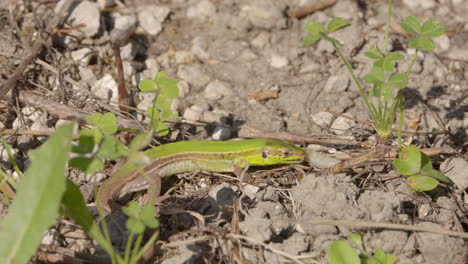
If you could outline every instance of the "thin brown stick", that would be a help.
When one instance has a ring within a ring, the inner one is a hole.
[[[425,232],[438,234],[468,239],[468,232],[460,232],[430,227],[426,227],[413,225],[408,225],[389,223],[384,223],[376,222],[361,220],[338,220],[326,218],[316,218],[314,219],[300,220],[292,221],[293,223],[298,224],[328,225],[343,226],[362,227],[372,229],[387,229],[400,230],[421,232]]]
[[[273,132],[265,131],[250,127],[244,125],[239,128],[238,132],[238,136],[242,138],[272,138],[286,140],[293,142],[302,143],[322,144],[339,145],[355,145],[359,146],[360,144],[359,142],[348,140],[323,136],[307,136],[293,135],[289,133],[283,132]]]
[[[39,108],[55,117],[55,118],[67,120],[75,120],[82,124],[86,123],[86,116],[93,113],[88,112],[66,105],[56,102],[45,96],[41,95],[32,92],[26,91],[22,91],[19,99],[22,103],[38,108]],[[119,117],[117,116],[117,121],[120,128],[139,128],[143,126],[138,121]]]
[[[40,39],[36,40],[32,47],[30,55],[25,58],[18,66],[15,70],[11,77],[4,83],[0,87],[0,98],[3,98],[16,84],[23,74],[26,69],[41,51],[45,42],[50,36],[48,33],[53,32],[60,22],[65,18],[68,13],[68,9],[75,0],[68,0],[63,3],[61,10],[49,21],[46,30],[47,33],[40,34]]]
[[[24,135],[43,136],[50,136],[55,132],[53,131],[39,131],[31,130],[13,129],[8,129],[0,128],[0,133],[3,134],[20,135]]]
[[[324,9],[329,7],[335,4],[337,0],[329,0],[327,1],[323,1],[309,5],[301,7],[301,8],[294,10],[290,10],[286,13],[289,17],[293,17],[299,19],[304,17],[316,11]]]

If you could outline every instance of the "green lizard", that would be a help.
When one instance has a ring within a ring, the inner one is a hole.
[[[162,178],[179,173],[196,171],[217,172],[237,172],[248,165],[257,166],[261,166],[283,164],[293,164],[303,162],[305,157],[304,150],[290,142],[276,139],[250,139],[238,141],[187,141],[172,143],[156,147],[144,152],[150,158],[151,162],[142,168],[147,177],[157,174]],[[97,201],[107,215],[111,212],[111,205],[112,201],[123,196],[127,193],[134,192],[139,190],[148,189],[148,184],[145,177],[138,170],[138,165],[130,163],[126,163],[121,167],[102,184],[98,192]],[[150,192],[154,186],[149,186]]]

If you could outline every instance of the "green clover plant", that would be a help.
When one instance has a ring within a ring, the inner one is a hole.
[[[392,127],[396,119],[397,112],[399,115],[398,133],[399,153],[399,159],[394,162],[395,168],[403,175],[408,176],[407,180],[413,190],[430,190],[436,187],[440,181],[447,182],[448,180],[442,173],[433,169],[430,160],[416,147],[410,147],[411,151],[410,158],[401,158],[404,153],[408,154],[408,149],[402,147],[401,134],[403,119],[403,97],[401,92],[408,84],[408,80],[417,57],[419,50],[430,51],[434,50],[434,42],[430,38],[440,36],[446,32],[443,24],[434,20],[428,20],[421,24],[415,16],[406,17],[401,25],[404,30],[415,37],[408,40],[408,47],[416,49],[407,71],[401,72],[396,72],[395,64],[405,58],[400,52],[388,52],[387,47],[392,10],[392,0],[389,0],[388,14],[383,49],[375,45],[363,54],[374,61],[372,69],[363,78],[364,82],[372,86],[367,95],[348,61],[342,53],[340,48],[342,44],[336,39],[328,35],[351,25],[345,18],[333,18],[328,24],[326,29],[319,23],[311,21],[306,23],[304,29],[307,35],[302,42],[306,45],[316,44],[321,38],[332,44],[341,60],[344,62],[364,101],[370,114],[379,142],[386,142],[392,132]],[[429,162],[423,164],[411,155],[426,157]],[[417,169],[406,171],[408,164]]]

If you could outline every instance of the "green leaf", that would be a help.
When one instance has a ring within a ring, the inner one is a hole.
[[[321,36],[319,35],[309,35],[305,37],[302,42],[303,42],[304,45],[310,45],[314,44],[320,40],[321,38]]]
[[[142,209],[141,214],[140,216],[142,221],[147,227],[152,228],[158,228],[160,224],[158,218],[157,220],[155,216],[154,207],[150,204],[146,204]]]
[[[338,18],[333,18],[329,24],[328,25],[328,32],[333,32],[340,29],[344,28],[348,26],[350,26],[350,24],[348,20],[344,18],[336,17]]]
[[[94,223],[92,218],[86,206],[86,204],[80,191],[78,187],[74,183],[67,179],[66,186],[66,190],[63,196],[62,201],[62,213],[67,216],[73,219],[77,224],[81,226],[86,233],[93,239],[97,240],[100,246],[111,256],[113,252],[112,246],[109,241],[105,239],[100,230],[97,224]]]
[[[371,70],[371,72],[364,76],[364,80],[366,83],[380,85],[384,82],[385,75],[383,69],[379,67],[376,67],[374,63],[374,67]]]
[[[319,23],[312,21],[310,21],[305,24],[304,29],[305,32],[311,35],[317,35],[322,32],[324,32],[324,30],[323,26]]]
[[[97,155],[101,157],[101,158],[114,160],[120,158],[126,157],[128,153],[128,150],[126,146],[121,142],[113,136],[109,135],[108,135],[104,137],[104,138],[97,153]]]
[[[177,87],[178,80],[172,79],[170,79],[170,77],[168,73],[164,72],[158,72],[155,78],[155,82],[157,86],[161,88],[159,96],[161,96],[172,99],[176,98],[178,95],[178,85]]]
[[[425,176],[414,175],[407,178],[407,181],[413,190],[418,191],[429,191],[434,189],[439,183],[440,182],[436,179],[431,177]]]
[[[364,248],[361,234],[359,233],[353,233],[349,235],[348,234],[347,238],[350,243],[354,246],[360,249],[360,250],[364,250]]]
[[[94,113],[96,114],[88,115],[85,119],[91,124],[99,129],[106,134],[112,134],[116,132],[118,128],[117,125],[117,120],[114,114],[112,113],[107,113],[103,115],[99,113]]]
[[[377,46],[373,45],[369,50],[370,51],[365,52],[364,55],[372,59],[379,60],[384,58],[384,54],[381,52]]]
[[[398,52],[395,52],[387,54],[383,60],[383,69],[388,72],[392,72],[394,69],[394,62],[397,61],[404,59],[404,56],[402,55]]]
[[[421,158],[422,160],[421,152],[418,147],[414,145],[410,145],[410,146],[402,148],[400,152],[403,157],[402,159],[398,159],[393,161],[393,164],[396,169],[402,174],[406,176],[410,176],[416,174],[418,174],[421,170]]]
[[[174,100],[160,96],[159,95],[156,99],[156,107],[162,111],[165,111],[170,110],[171,106]]]
[[[420,36],[409,40],[408,43],[408,47],[411,48],[415,48],[427,51],[432,51],[434,48],[434,43],[432,40],[422,36]]]
[[[360,259],[356,250],[351,247],[348,243],[342,240],[340,240],[332,243],[328,249],[327,259],[329,264],[360,264]]]
[[[427,20],[423,25],[422,27],[421,34],[427,37],[438,37],[444,34],[446,30],[444,25],[441,23],[435,20]]]
[[[155,81],[148,79],[143,79],[145,80],[141,80],[138,86],[141,92],[155,92],[159,90],[157,86]]]
[[[36,250],[40,243],[45,231],[56,222],[59,207],[62,196],[65,191],[66,182],[66,178],[64,174],[69,154],[73,137],[73,131],[75,124],[70,124],[58,128],[45,144],[35,150],[31,151],[29,155],[32,161],[22,180],[18,185],[16,198],[13,201],[8,213],[1,224],[0,236],[3,241],[0,245],[0,263],[27,263]]]
[[[448,183],[450,182],[450,179],[447,177],[441,172],[437,170],[430,168],[432,169],[424,169],[421,171],[421,175],[424,176],[428,176],[436,179],[443,182]]]
[[[127,229],[136,234],[140,234],[144,232],[145,228],[145,227],[144,223],[140,220],[135,218],[130,218],[126,221],[126,225]]]
[[[69,164],[71,167],[79,169],[84,172],[90,174],[92,174],[100,170],[104,169],[104,164],[100,159],[96,158],[90,158],[78,157],[70,160],[70,164]]]
[[[72,147],[72,151],[76,153],[84,154],[91,153],[93,150],[95,145],[99,144],[102,138],[102,134],[98,129],[94,128],[92,129],[84,129],[80,130],[79,140],[78,141],[78,145]]]
[[[401,23],[402,28],[407,32],[414,35],[418,35],[421,34],[421,25],[418,19],[414,16],[409,16],[404,19],[403,23]]]
[[[392,254],[386,254],[382,249],[378,249],[374,251],[374,258],[378,260],[380,264],[393,264],[397,263],[398,259],[398,257]]]
[[[125,214],[131,218],[138,218],[140,213],[141,209],[139,205],[136,201],[132,201],[126,206],[122,208],[122,210]]]
[[[388,80],[388,83],[392,86],[396,88],[401,89],[405,88],[408,84],[408,74],[406,73],[397,73],[392,75],[391,75]]]
[[[161,136],[165,136],[165,135],[169,134],[169,127],[167,126],[162,122],[158,122],[153,125],[156,134],[157,134]]]

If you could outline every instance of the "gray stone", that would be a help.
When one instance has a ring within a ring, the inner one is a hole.
[[[75,31],[73,31],[73,34],[81,38],[88,37],[92,37],[98,33],[100,28],[100,13],[99,8],[97,3],[92,2],[84,0],[78,3],[72,11],[70,15],[67,20],[71,25],[85,24],[86,26]]]
[[[139,95],[139,99],[138,108],[139,109],[143,111],[147,111],[148,108],[153,105],[153,102],[156,95],[155,93],[141,93],[140,91]]]
[[[232,95],[231,86],[227,83],[222,81],[216,80],[214,80],[209,83],[206,87],[203,95],[206,99],[211,100],[218,100],[226,96],[230,96]]]
[[[205,38],[198,36],[192,40],[192,45],[191,50],[192,52],[198,59],[203,60],[207,60],[211,57],[210,56],[207,50],[208,50],[208,42]]]
[[[262,31],[251,41],[251,45],[256,48],[258,49],[262,49],[266,47],[269,43],[270,39],[270,33],[266,31]]]
[[[289,61],[287,57],[275,53],[271,55],[270,61],[270,65],[275,68],[282,68],[288,65],[289,63]]]
[[[95,83],[97,80],[97,78],[92,69],[85,67],[81,67],[80,65],[79,69],[79,73],[82,81],[83,81],[90,87],[92,87]]]
[[[283,14],[283,8],[278,1],[272,0],[265,0],[263,1],[253,1],[246,5],[241,7],[241,12],[245,14],[249,20],[254,26],[267,29],[280,28],[284,28],[286,25],[286,20]]]
[[[89,48],[85,47],[87,48],[84,48],[77,50],[71,52],[72,59],[80,65],[82,66],[86,66],[90,64],[89,63],[94,54],[93,50]]]
[[[449,50],[450,46],[450,40],[447,35],[442,35],[442,36],[435,38],[433,38],[433,40],[435,44],[436,50],[435,48],[435,53],[438,53]]]
[[[154,79],[154,77],[159,72],[160,68],[160,67],[156,59],[152,57],[145,59],[145,65],[147,69],[151,72],[151,77],[152,75]]]
[[[230,138],[232,133],[230,127],[222,126],[217,126],[214,131],[212,135],[212,139],[220,141],[221,140],[226,140]]]
[[[124,76],[126,80],[130,80],[134,75],[136,71],[132,63],[128,61],[123,61],[122,64],[123,64]]]
[[[122,47],[121,46],[120,52],[122,60],[133,60],[136,55],[138,51],[135,43],[133,42],[129,42],[129,43]]]
[[[183,98],[187,96],[189,94],[190,90],[190,86],[188,82],[183,80],[182,80],[177,83],[177,84],[179,91],[179,98]]]
[[[317,151],[307,148],[306,152],[308,157],[307,159],[312,167],[321,168],[328,168],[340,162],[341,161],[337,159],[326,155]]]
[[[412,9],[423,9],[423,10],[432,8],[436,6],[436,2],[433,0],[403,0],[403,3],[407,6]]]
[[[455,183],[460,189],[464,189],[468,188],[468,162],[462,158],[454,158],[452,159],[448,159],[443,162],[440,167],[441,171]]]
[[[183,118],[187,119],[188,120],[197,121],[201,120],[201,118],[203,113],[202,111],[197,109],[192,107],[188,108],[184,111]]]
[[[136,30],[137,26],[137,20],[135,16],[125,15],[120,16],[116,14],[113,15],[114,22],[114,26],[110,33],[111,42],[119,46],[123,46],[127,42],[131,35],[133,35]]]
[[[325,128],[329,126],[333,118],[333,115],[327,112],[317,112],[319,113],[312,114],[311,117],[313,122],[319,126],[323,128]]]
[[[98,97],[103,99],[106,100],[117,103],[118,101],[118,85],[117,83],[109,73],[106,73],[102,78],[97,81],[91,89],[91,92]]]
[[[324,90],[329,93],[344,92],[348,87],[350,83],[350,78],[347,73],[344,69],[339,70],[336,74],[332,75],[328,78],[327,82],[325,85]]]
[[[195,57],[193,53],[189,51],[181,50],[180,51],[176,51],[175,56],[174,56],[176,64],[187,64],[192,63],[195,59]]]
[[[355,125],[355,122],[352,120],[340,116],[338,117],[337,117],[335,121],[332,123],[331,128],[335,134],[340,135],[349,134],[349,130]]]
[[[468,61],[468,49],[466,48],[453,48],[447,53],[447,57],[453,60]]]
[[[197,2],[193,5],[188,8],[186,13],[187,17],[192,18],[208,18],[213,16],[216,12],[216,8],[214,4],[211,1],[207,0],[202,0]]]
[[[149,34],[155,36],[161,32],[162,28],[162,22],[166,19],[170,12],[170,8],[163,6],[152,5],[150,6],[146,6],[142,7],[138,13],[138,18],[140,26]]]
[[[203,113],[202,121],[203,120],[204,122],[213,123],[224,123],[224,119],[227,117],[221,113],[212,111],[207,111]]]
[[[192,87],[198,89],[205,85],[210,81],[210,77],[202,70],[200,66],[196,65],[180,65],[177,72],[177,77],[186,81],[190,84],[194,86]]]

